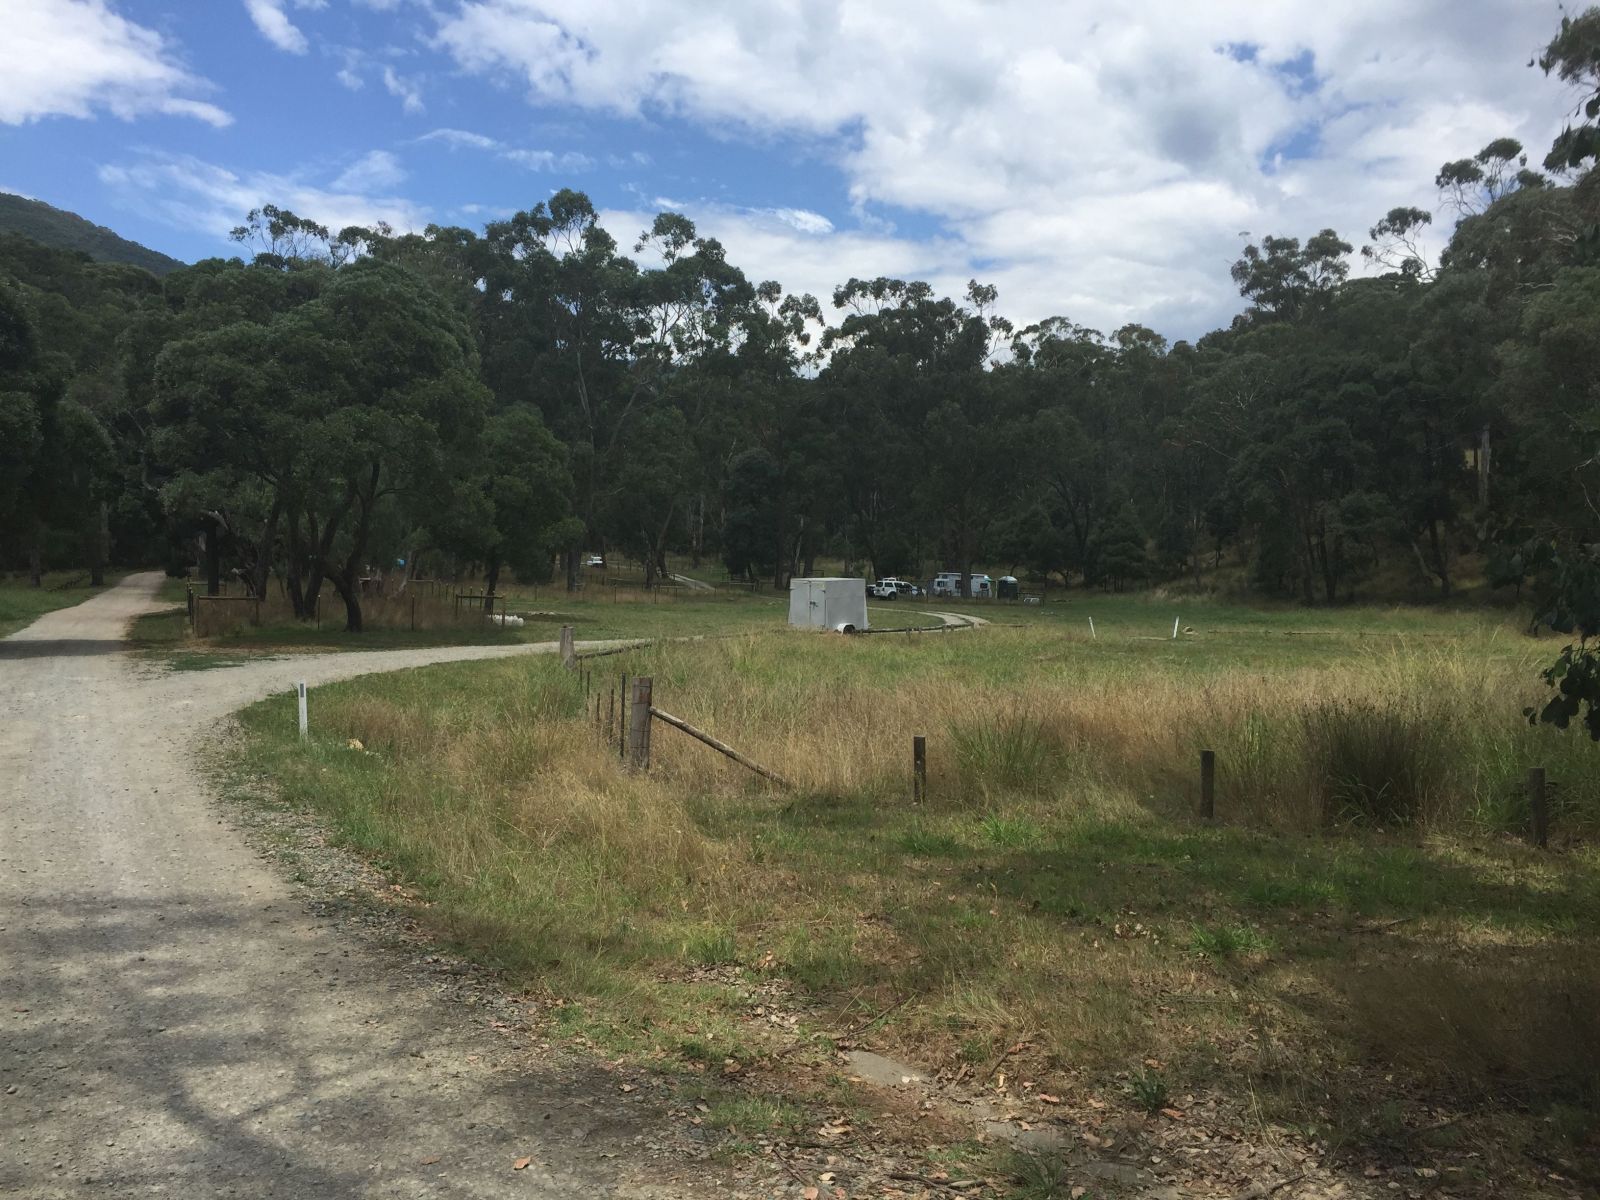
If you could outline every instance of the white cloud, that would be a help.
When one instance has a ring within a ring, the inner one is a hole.
[[[373,149],[358,159],[334,180],[333,187],[342,192],[371,192],[392,189],[409,177],[398,159],[392,152]]]
[[[595,160],[579,152],[564,152],[559,154],[546,150],[506,149],[501,152],[501,158],[534,171],[549,171],[582,172],[593,168]]]
[[[1304,235],[1331,224],[1358,246],[1368,225],[1396,203],[1429,203],[1436,166],[1505,133],[1521,138],[1539,157],[1561,115],[1560,90],[1524,65],[1561,17],[1553,0],[1350,0],[1346,1],[1160,0],[1133,10],[1119,0],[1012,0],[996,5],[959,0],[750,4],[745,0],[640,0],[624,7],[583,0],[464,0],[436,10],[435,43],[464,70],[515,84],[539,105],[564,104],[615,115],[682,119],[721,134],[799,140],[843,172],[847,204],[863,214],[888,205],[928,217],[945,235],[923,259],[961,284],[971,275],[1000,284],[1002,308],[1028,321],[1056,312],[1109,328],[1136,318],[1188,336],[1223,320],[1240,306],[1226,273],[1244,231]],[[912,241],[877,227],[855,234],[808,232],[817,249],[853,248],[870,257],[848,264],[839,276],[893,273]],[[746,213],[740,232],[754,252],[789,248],[777,226]],[[742,263],[749,273],[788,278],[784,262]]]
[[[283,8],[283,0],[244,0],[247,11],[256,28],[267,40],[280,49],[293,54],[305,54],[310,46],[303,32],[292,23]]]
[[[558,152],[547,150],[514,147],[489,136],[470,131],[452,128],[440,128],[418,137],[417,142],[440,142],[453,149],[470,149],[494,153],[499,158],[531,170],[546,171],[583,172],[592,169],[596,161],[584,153],[574,151]]]
[[[952,238],[915,240],[856,230],[821,232],[801,230],[774,210],[748,209],[708,203],[683,203],[655,197],[647,208],[602,210],[599,221],[622,247],[631,247],[661,209],[683,213],[695,223],[698,236],[717,239],[726,249],[730,261],[741,268],[752,282],[776,278],[790,294],[810,293],[820,298],[826,312],[833,289],[853,275],[885,275],[923,279],[950,294],[960,294],[969,276],[965,248]]]
[[[217,237],[220,254],[227,234],[252,209],[271,202],[327,226],[335,232],[350,225],[370,226],[383,221],[399,230],[420,230],[429,222],[427,209],[404,198],[370,194],[359,186],[361,180],[336,179],[329,187],[320,186],[301,173],[282,174],[258,171],[239,172],[187,155],[146,151],[129,162],[103,165],[99,171],[100,181],[115,190],[118,201],[146,215],[181,229],[206,231]]]
[[[0,37],[0,124],[21,124],[52,116],[90,117],[100,109],[127,121],[150,113],[194,118],[219,128],[233,119],[222,108],[194,96],[212,90],[211,85],[191,74],[180,62],[173,47],[159,33],[121,17],[103,0],[7,0]]]
[[[439,128],[419,137],[417,141],[440,141],[451,147],[463,147],[484,150],[500,149],[500,144],[497,140],[482,134],[451,128]]]
[[[784,207],[767,210],[774,217],[802,233],[813,234],[827,234],[834,232],[834,225],[829,219],[822,215],[808,210]]]
[[[402,106],[405,112],[414,114],[424,112],[424,107],[420,87],[416,82],[401,76],[389,64],[382,67],[382,77],[385,87],[390,94],[402,100]]]

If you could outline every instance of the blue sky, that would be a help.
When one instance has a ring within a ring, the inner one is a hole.
[[[1400,203],[1434,207],[1433,171],[1502,134],[1522,138],[1536,163],[1565,114],[1568,97],[1525,62],[1559,25],[1560,9],[1546,0],[1308,0],[1121,3],[1113,0],[470,0],[6,0],[8,37],[0,37],[0,188],[42,198],[185,260],[231,251],[224,234],[252,205],[273,201],[328,223],[481,224],[571,186],[589,193],[624,246],[663,207],[685,212],[750,275],[823,297],[852,274],[925,278],[954,294],[973,276],[1000,286],[1002,311],[1023,322],[1058,314],[1106,330],[1136,319],[1174,337],[1198,335],[1239,309],[1226,270],[1246,239],[1335,228],[1356,245],[1381,213]]]

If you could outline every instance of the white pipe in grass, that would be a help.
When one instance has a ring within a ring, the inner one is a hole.
[[[1097,640],[1097,635],[1092,617],[1088,617],[1088,622],[1091,633],[1092,640]]]
[[[307,684],[301,680],[297,685],[297,698],[299,735],[303,739],[308,738]]]
[[[1175,617],[1172,636],[1172,640],[1177,640],[1179,629],[1179,618]]]

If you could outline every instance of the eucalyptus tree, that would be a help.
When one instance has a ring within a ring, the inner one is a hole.
[[[924,558],[923,547],[930,541],[944,566],[959,566],[990,516],[986,495],[996,484],[990,460],[978,463],[962,457],[961,436],[981,427],[984,407],[994,398],[983,377],[995,337],[1004,327],[984,311],[993,293],[975,284],[969,289],[968,306],[935,294],[928,283],[880,277],[870,280],[852,278],[835,290],[832,304],[846,315],[821,338],[829,362],[821,376],[831,420],[845,434],[839,438],[838,478],[850,512],[852,534],[880,575]]]
[[[208,592],[218,590],[223,538],[243,558],[245,578],[254,595],[262,595],[278,549],[279,531],[288,526],[287,581],[297,615],[308,616],[316,603],[315,587],[308,598],[302,582],[308,574],[320,579],[298,534],[304,517],[297,507],[302,469],[301,437],[304,423],[315,416],[315,400],[299,386],[287,366],[298,350],[285,318],[320,295],[331,279],[331,269],[316,263],[289,268],[268,261],[247,266],[239,261],[210,260],[166,277],[166,304],[132,326],[124,340],[124,383],[131,407],[144,410],[152,427],[151,445],[164,504],[178,522],[205,530]]]
[[[145,270],[120,264],[97,264],[82,253],[43,246],[16,235],[0,235],[0,284],[10,297],[12,358],[28,364],[0,370],[12,377],[5,421],[10,435],[5,457],[17,456],[26,466],[26,480],[13,487],[0,483],[0,491],[11,491],[9,529],[15,531],[34,579],[38,579],[46,557],[88,564],[93,582],[100,582],[112,551],[110,505],[129,485],[137,450],[132,431],[121,425],[115,367],[117,338],[132,316],[158,293],[157,280]],[[136,514],[129,524],[134,543],[147,541]],[[15,481],[21,472],[0,468]]]
[[[181,465],[168,488],[176,500],[195,505],[215,500],[267,515],[252,567],[262,581],[280,519],[287,527],[288,584],[302,616],[314,611],[325,579],[345,601],[347,629],[362,629],[360,582],[379,505],[391,496],[423,493],[438,483],[447,450],[476,435],[486,408],[471,337],[458,315],[408,271],[389,264],[360,259],[335,271],[318,268],[311,288],[304,269],[286,273],[269,263],[238,269],[247,296],[255,297],[264,279],[275,279],[281,305],[258,313],[266,320],[238,319],[170,339],[153,364],[153,402],[166,458]]]
[[[1297,237],[1266,236],[1259,245],[1249,244],[1230,272],[1242,295],[1254,305],[1252,315],[1258,320],[1301,320],[1314,315],[1325,307],[1340,284],[1348,277],[1349,265],[1346,259],[1353,249],[1332,230],[1326,228],[1302,243]]]
[[[44,440],[34,374],[39,358],[33,326],[18,289],[0,281],[0,531],[22,532],[31,507],[29,489]]]

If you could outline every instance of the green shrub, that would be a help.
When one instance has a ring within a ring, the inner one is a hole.
[[[1130,1093],[1135,1104],[1143,1111],[1153,1115],[1170,1104],[1170,1093],[1167,1083],[1160,1074],[1147,1070],[1142,1070],[1130,1080]]]

